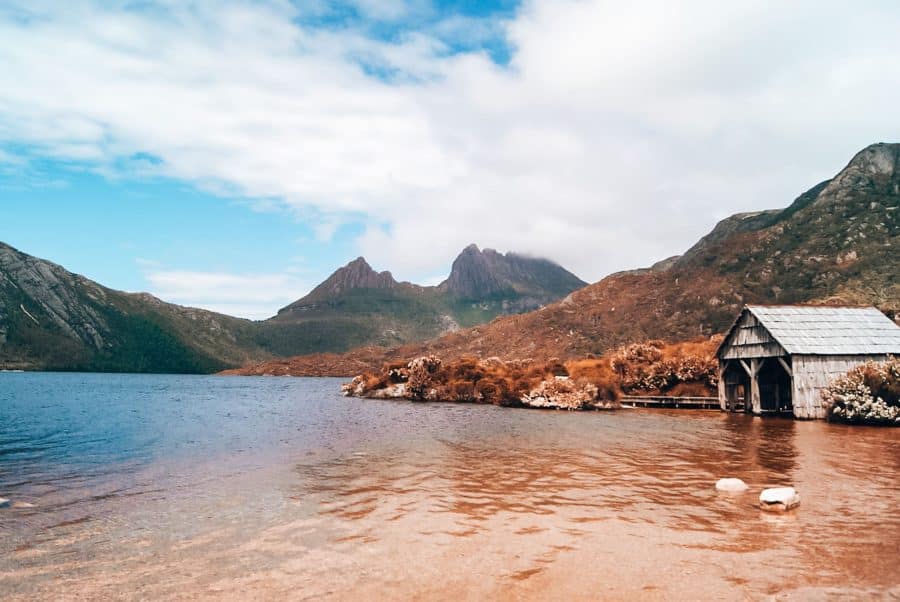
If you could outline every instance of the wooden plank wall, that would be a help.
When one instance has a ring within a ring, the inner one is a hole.
[[[884,361],[886,356],[828,356],[794,355],[792,359],[793,377],[793,405],[795,417],[808,419],[825,418],[825,410],[822,406],[821,399],[821,392],[834,378],[844,375],[851,369],[869,360]]]
[[[722,351],[721,359],[742,359],[783,356],[787,354],[784,350],[751,313],[745,311]]]

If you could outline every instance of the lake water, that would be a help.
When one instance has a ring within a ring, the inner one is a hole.
[[[484,599],[796,599],[900,597],[900,431],[689,411],[624,410],[610,413],[576,413],[352,399],[339,396],[340,380],[72,374],[0,374],[0,494],[15,504],[0,511],[0,599],[22,599]],[[754,508],[760,488],[793,484],[803,497],[800,508],[788,514],[771,515]],[[712,486],[722,476],[740,476],[752,486],[745,495],[717,494]]]

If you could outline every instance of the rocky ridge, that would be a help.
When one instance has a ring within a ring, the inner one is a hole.
[[[615,274],[572,293],[557,302],[530,313],[502,317],[485,325],[460,330],[424,343],[382,348],[381,360],[436,355],[447,361],[466,356],[512,358],[575,358],[601,354],[620,345],[648,339],[685,340],[725,331],[744,304],[815,303],[876,306],[894,319],[900,318],[900,181],[900,144],[878,143],[863,149],[833,178],[812,187],[784,209],[740,214],[727,218],[681,256],[665,260],[653,268]],[[281,368],[291,374],[291,359],[281,363]],[[365,361],[375,361],[376,354],[369,350]],[[247,370],[265,371],[265,364]]]
[[[80,275],[74,274],[54,263],[25,254],[8,245],[0,243],[0,369],[30,369],[195,372],[208,372],[253,359],[264,359],[271,356],[253,343],[250,331],[252,322],[207,311],[168,304],[148,294],[125,293],[106,288]]]
[[[507,294],[461,301],[437,288],[396,282],[389,272],[375,272],[361,256],[336,272],[307,295],[266,321],[254,322],[207,311],[170,304],[145,293],[127,293],[109,289],[54,263],[25,254],[0,242],[0,369],[34,369],[151,372],[209,372],[283,356],[333,353],[374,344],[389,346],[424,340],[466,326],[485,322],[502,313],[512,313],[525,298],[512,287]],[[543,271],[529,280],[540,290],[542,277],[551,283],[537,300],[553,300],[571,291],[552,292],[560,279],[578,285],[582,283],[558,266],[546,272],[547,261],[533,260]],[[529,277],[528,270],[519,270],[519,277]]]

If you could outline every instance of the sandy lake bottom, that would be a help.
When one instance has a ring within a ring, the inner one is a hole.
[[[900,598],[900,429],[864,428],[690,410],[575,413],[341,398],[338,380],[70,374],[1,374],[0,379],[0,496],[12,499],[13,507],[0,509],[0,596],[4,599],[302,599],[375,600],[786,599],[795,600]],[[754,504],[762,487],[794,485],[803,499],[799,508],[787,514],[764,514]],[[746,494],[719,494],[713,484],[722,476],[740,477],[751,486]]]

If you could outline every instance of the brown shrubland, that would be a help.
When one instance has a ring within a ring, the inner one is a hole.
[[[566,392],[574,396],[591,397],[590,402],[617,402],[622,393],[691,396],[713,395],[716,387],[717,365],[715,353],[721,337],[671,344],[655,340],[621,347],[606,357],[596,357],[563,362],[556,358],[540,362],[527,359],[503,361],[495,357],[483,359],[469,356],[446,362],[434,356],[423,356],[406,363],[400,362],[386,363],[379,372],[367,372],[357,377],[347,388],[349,393],[367,396],[378,390],[403,383],[402,396],[418,401],[461,401],[501,405],[521,405],[524,398],[539,396],[541,391]]]

